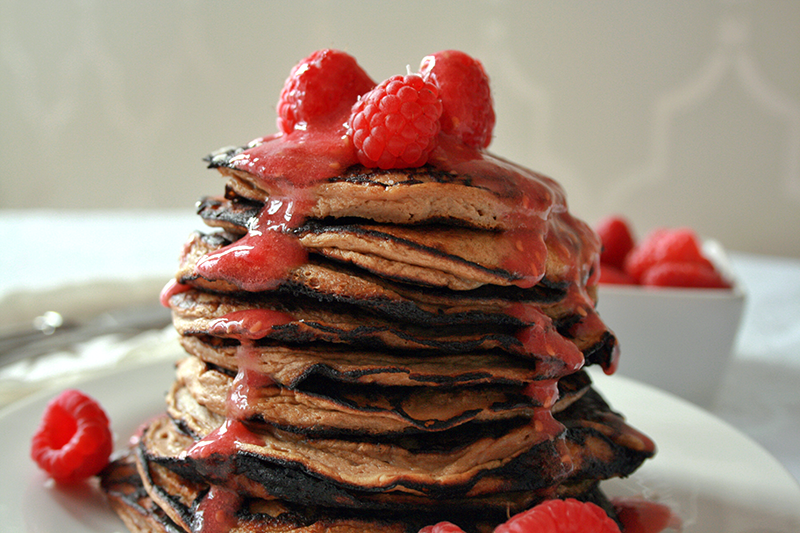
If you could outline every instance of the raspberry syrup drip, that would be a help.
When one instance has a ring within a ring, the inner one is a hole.
[[[535,443],[555,440],[559,444],[563,443],[565,430],[566,428],[554,418],[551,410],[544,408],[535,408],[529,424],[532,429],[532,433]],[[571,457],[567,454],[562,458],[562,462],[571,466]]]
[[[240,420],[246,420],[255,413],[254,404],[264,395],[263,390],[276,386],[275,381],[267,374],[260,371],[260,353],[251,343],[247,342],[238,347],[237,360],[238,369],[227,398],[227,417]]]
[[[274,289],[285,280],[289,271],[305,263],[307,259],[307,252],[291,231],[302,223],[310,204],[301,194],[286,198],[271,198],[260,211],[259,215],[250,221],[248,233],[240,239],[218,250],[208,254],[198,261],[195,270],[200,276],[210,280],[225,280],[247,291],[254,292]]]
[[[245,423],[253,411],[253,405],[258,401],[262,390],[275,384],[270,376],[259,371],[260,353],[250,340],[243,339],[236,352],[237,374],[228,393],[226,401],[227,411],[225,420],[222,425],[194,444],[184,455],[196,460],[207,459],[216,454],[226,458],[232,458],[243,444],[260,446],[265,443],[260,436],[250,430]]]
[[[295,320],[293,316],[284,312],[267,309],[248,309],[232,312],[212,321],[209,326],[209,334],[217,337],[230,338],[236,338],[240,340],[257,340],[268,336],[275,327],[291,323]]]
[[[552,408],[558,398],[557,379],[543,379],[533,381],[527,384],[523,391],[524,394],[532,399],[534,404],[548,409]]]
[[[263,440],[248,429],[242,421],[231,418],[226,418],[222,425],[195,443],[187,450],[181,453],[181,458],[188,458],[200,461],[205,460],[217,455],[224,459],[223,464],[228,464],[229,459],[234,456],[242,444],[263,445]],[[218,476],[226,474],[216,469],[215,474]]]
[[[235,513],[242,504],[243,498],[235,492],[213,484],[197,506],[193,517],[192,530],[196,533],[227,533],[239,524]]]
[[[192,287],[188,285],[180,283],[176,280],[172,279],[165,285],[160,294],[159,299],[162,306],[169,308],[170,306],[169,302],[172,296],[190,290]]]
[[[558,394],[557,379],[545,379],[533,381],[524,387],[523,394],[531,398],[532,402],[537,406],[533,411],[533,415],[530,423],[539,442],[556,439],[564,433],[565,427],[553,418],[552,409],[558,398]]]
[[[546,315],[539,309],[533,305],[522,303],[516,303],[509,308],[509,314],[528,324],[517,331],[515,336],[522,344],[525,353],[543,358],[543,369],[547,374],[564,375],[573,373],[582,368],[584,361],[583,354],[574,343],[562,336],[557,330],[551,318]],[[548,362],[548,359],[554,359],[562,363],[558,365]]]

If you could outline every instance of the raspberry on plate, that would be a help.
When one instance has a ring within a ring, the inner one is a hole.
[[[31,456],[43,470],[49,473],[54,480],[60,483],[73,483],[99,473],[107,464],[113,448],[113,440],[108,418],[103,410],[95,400],[77,390],[71,389],[64,391],[47,405],[38,429],[32,439]]]
[[[620,529],[616,522],[609,517],[603,509],[592,503],[585,503],[571,498],[563,500],[556,499],[547,501],[512,517],[506,522],[495,529],[493,533],[620,533]]]
[[[425,79],[435,78],[439,85],[443,109],[442,114],[442,132],[453,135],[469,146],[479,149],[486,148],[490,144],[495,123],[495,116],[488,77],[481,63],[463,52],[454,50],[445,50],[423,58],[419,71]]]
[[[304,129],[311,123],[340,115],[344,121],[350,108],[360,96],[374,87],[375,83],[350,55],[337,50],[323,49],[315,52],[297,64],[291,71],[281,92],[277,108],[278,115],[277,122],[279,130],[286,134],[290,133],[296,129]]]
[[[366,94],[353,106],[348,126],[348,132],[354,144],[359,161],[368,168],[409,168],[423,166],[435,145],[435,140],[440,128],[439,121],[442,111],[442,104],[439,98],[439,89],[435,82],[425,80],[418,74],[409,74],[405,76],[392,76]]]

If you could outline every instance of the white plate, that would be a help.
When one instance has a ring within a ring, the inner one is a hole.
[[[667,504],[684,520],[684,533],[797,533],[800,529],[800,488],[779,463],[751,440],[704,411],[671,395],[623,378],[594,375],[598,388],[617,410],[624,412],[631,423],[656,440],[660,453],[629,479],[609,481],[605,486],[609,495],[624,496],[642,495]],[[76,533],[125,531],[124,527],[97,492],[86,484],[67,490],[55,487],[29,458],[29,442],[46,403],[55,393],[51,392],[23,401],[0,413],[2,473],[0,480],[0,524],[3,531]],[[80,388],[100,401],[111,417],[119,450],[140,424],[164,409],[163,396],[173,379],[172,362],[162,362],[108,374],[79,383]]]

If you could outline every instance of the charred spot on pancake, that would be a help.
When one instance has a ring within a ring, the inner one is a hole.
[[[217,197],[204,197],[198,202],[196,210],[198,214],[208,226],[223,228],[231,232],[242,234],[246,233],[249,221],[258,214],[263,205],[240,197],[227,202]]]
[[[158,533],[184,533],[185,530],[169,517],[162,507],[156,504],[145,488],[142,479],[130,452],[111,462],[100,475],[101,487],[112,507],[131,531],[150,531]],[[187,520],[191,520],[189,509],[179,504],[177,497],[170,497],[168,501],[173,504],[174,512],[184,516]]]
[[[228,166],[231,159],[245,151],[248,147],[238,146],[228,146],[216,150],[203,158],[204,162],[208,163],[208,168],[211,169]]]
[[[602,338],[585,350],[584,355],[586,361],[585,365],[598,365],[605,368],[612,364],[617,344],[616,338],[611,332],[607,331],[602,334]]]
[[[577,473],[573,476],[576,480],[587,479],[599,480],[611,477],[626,477],[638,468],[642,462],[655,454],[655,447],[651,440],[626,424],[623,417],[612,410],[608,404],[596,390],[590,389],[579,401],[572,404],[555,416],[567,429],[565,437],[576,465]]]

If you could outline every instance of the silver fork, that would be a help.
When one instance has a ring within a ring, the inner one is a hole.
[[[34,358],[45,354],[68,349],[78,344],[103,335],[117,334],[123,337],[129,337],[148,330],[165,328],[170,322],[170,311],[159,304],[155,303],[109,310],[83,322],[68,319],[55,311],[49,311],[35,318],[30,325],[21,330],[12,331],[0,337],[0,365],[6,365],[25,358]]]

